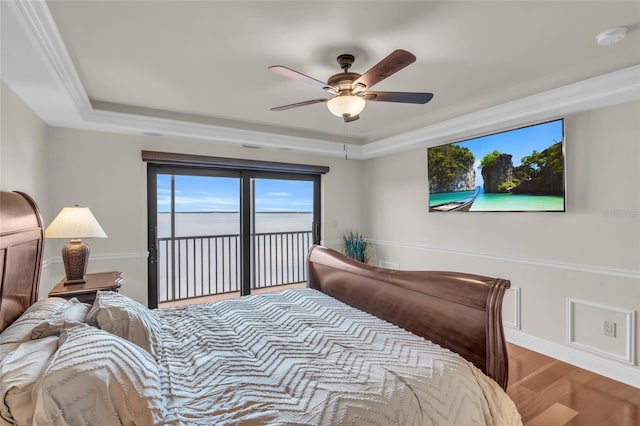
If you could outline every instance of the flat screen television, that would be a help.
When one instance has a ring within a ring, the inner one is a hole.
[[[427,148],[429,199],[429,212],[457,211],[484,212],[506,211],[513,212],[528,211],[565,212],[565,172],[564,119],[550,121],[452,143]]]

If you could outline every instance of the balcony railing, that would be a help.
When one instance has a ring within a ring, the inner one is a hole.
[[[241,261],[240,234],[182,237],[168,237],[158,238],[158,295],[160,303],[232,292],[240,292]],[[295,231],[293,232],[261,233],[253,234],[252,288],[264,288],[306,281],[307,275],[305,260],[312,243],[312,231]]]

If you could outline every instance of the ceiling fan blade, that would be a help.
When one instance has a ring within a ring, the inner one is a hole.
[[[313,100],[305,101],[292,104],[275,107],[271,108],[272,111],[279,111],[286,110],[294,108],[313,104],[318,103],[326,102],[329,100],[327,99],[315,99]]]
[[[370,88],[377,83],[385,79],[414,62],[416,61],[416,57],[411,53],[405,50],[399,49],[394,51],[371,68],[352,83],[352,88],[356,93]]]
[[[313,78],[284,66],[279,65],[269,66],[268,68],[270,71],[288,78],[304,82],[319,88],[330,92],[334,94],[338,94],[338,90],[335,87],[331,86],[326,83]]]
[[[359,115],[354,115],[356,116],[343,116],[344,122],[347,123],[355,121],[359,119]]]
[[[400,92],[371,91],[366,93],[363,97],[368,101],[398,102],[402,103],[425,104],[433,98],[433,93]]]

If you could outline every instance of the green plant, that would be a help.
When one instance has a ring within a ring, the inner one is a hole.
[[[344,243],[344,254],[349,257],[353,259],[361,262],[366,263],[368,259],[368,241],[364,235],[356,232],[349,231],[349,232],[343,235]]]

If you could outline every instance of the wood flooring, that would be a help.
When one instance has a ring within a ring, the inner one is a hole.
[[[507,393],[515,402],[525,426],[560,426],[564,425],[579,426],[604,425],[609,426],[640,426],[640,389],[627,385],[515,345],[508,343],[509,359],[509,382]]]
[[[232,299],[240,296],[240,292],[231,292],[229,293],[225,293],[195,298],[185,299],[168,302],[159,303],[158,307],[159,309],[179,306],[183,306],[191,304],[204,303],[212,302],[222,300]],[[299,282],[301,283],[287,284],[278,286],[274,286],[260,289],[253,289],[251,294],[260,294],[296,288],[304,288],[307,286],[306,282]]]

